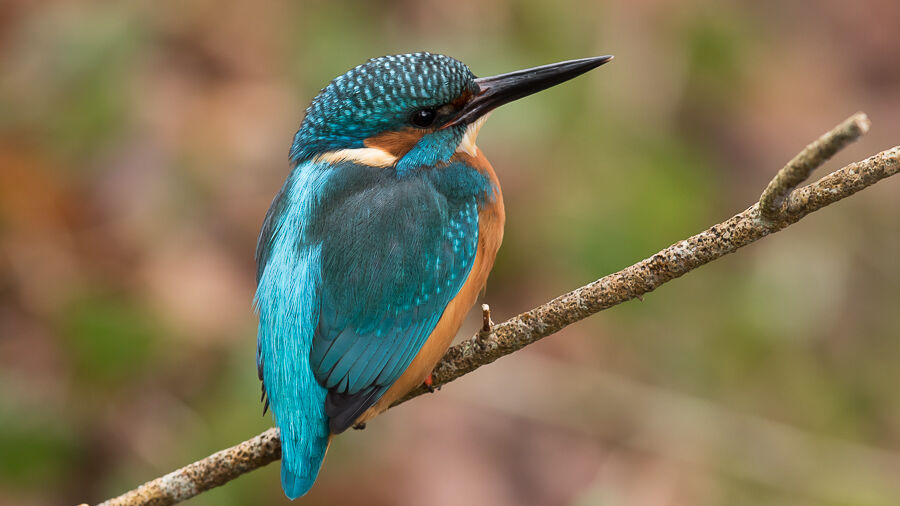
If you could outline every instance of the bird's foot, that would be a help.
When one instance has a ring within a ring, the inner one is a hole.
[[[483,324],[476,336],[476,344],[481,347],[484,348],[487,342],[491,339],[493,330],[494,323],[491,318],[491,311],[488,304],[482,304],[482,310]]]
[[[353,429],[356,430],[363,430],[366,428],[366,424],[365,422],[361,422],[352,426]]]
[[[440,389],[440,386],[436,387],[434,385],[434,380],[433,375],[434,374],[430,373],[425,379],[423,383],[424,388],[430,393],[434,393],[435,391]]]

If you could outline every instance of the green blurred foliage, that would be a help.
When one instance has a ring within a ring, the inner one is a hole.
[[[0,433],[0,454],[4,455],[0,463],[0,480],[6,485],[24,492],[43,489],[47,482],[56,483],[63,479],[71,467],[77,465],[77,447],[76,436],[70,427],[47,420],[42,420],[37,417],[0,411],[0,421],[4,430]]]
[[[72,301],[70,306],[63,310],[59,334],[65,340],[64,350],[73,365],[76,384],[91,384],[100,388],[112,387],[135,380],[146,367],[158,360],[154,348],[162,345],[165,334],[152,316],[144,312],[143,308],[114,297],[88,297]]]

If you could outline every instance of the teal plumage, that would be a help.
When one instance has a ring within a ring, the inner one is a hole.
[[[266,262],[259,281],[256,304],[260,317],[258,362],[274,415],[282,430],[284,471],[295,476],[293,483],[312,485],[327,444],[328,434],[342,432],[402,374],[465,279],[476,254],[478,205],[491,195],[490,183],[474,170],[459,163],[440,171],[422,171],[399,182],[388,169],[376,170],[350,163],[333,166],[306,162],[295,169],[273,207],[260,257]],[[305,456],[295,468],[294,455]],[[286,394],[299,389],[300,397]]]
[[[259,317],[257,364],[260,377],[269,396],[272,411],[281,430],[283,462],[282,469],[282,483],[285,493],[292,499],[305,493],[315,480],[328,444],[329,432],[324,406],[327,390],[319,385],[308,363],[308,356],[318,319],[319,308],[318,299],[321,281],[321,246],[307,239],[306,211],[315,205],[317,188],[325,181],[325,170],[295,170],[276,200],[278,207],[268,215],[258,251],[261,266],[255,303]]]
[[[307,110],[303,123],[295,136],[291,151],[291,160],[296,163],[330,150],[362,147],[365,139],[386,131],[398,130],[407,126],[410,112],[423,107],[439,107],[459,97],[464,90],[476,91],[474,76],[465,64],[447,56],[424,52],[410,54],[385,56],[373,59],[348,71],[323,88]],[[457,130],[461,137],[462,128]]]
[[[476,118],[503,102],[485,92],[495,81],[477,80],[464,64],[446,56],[420,53],[375,58],[335,79],[313,101],[291,147],[292,171],[267,212],[257,246],[257,287],[255,306],[259,316],[256,366],[282,439],[282,487],[291,499],[306,493],[315,481],[331,437],[351,426],[388,391],[410,366],[469,277],[485,242],[481,236],[481,214],[491,206],[502,205],[492,171],[473,158],[457,155]],[[507,93],[514,98],[556,83],[542,74],[530,83],[511,73]],[[578,74],[601,63],[581,61]],[[385,133],[398,135],[379,144],[374,141]],[[488,258],[491,264],[500,239]],[[479,95],[494,100],[486,105]]]

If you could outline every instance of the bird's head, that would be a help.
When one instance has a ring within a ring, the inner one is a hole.
[[[313,159],[335,162],[349,160],[373,166],[395,167],[400,175],[417,168],[446,162],[458,150],[463,150],[474,156],[474,138],[487,114],[498,106],[566,81],[611,60],[612,55],[567,61],[485,78],[477,78],[464,63],[447,56],[423,52],[374,58],[336,78],[318,94],[309,107],[291,148],[291,159],[294,164]]]

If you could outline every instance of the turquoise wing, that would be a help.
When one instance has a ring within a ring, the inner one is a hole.
[[[447,306],[467,279],[477,252],[479,199],[477,195],[444,192],[440,182],[426,176],[398,179],[394,176],[375,173],[368,167],[361,171],[349,167],[329,182],[335,187],[325,190],[326,200],[333,195],[332,205],[317,217],[321,222],[322,285],[320,299],[320,315],[312,344],[310,364],[317,380],[329,391],[324,405],[332,434],[342,432],[382,396],[407,368],[432,332]],[[345,185],[353,185],[359,191],[353,191]]]
[[[258,274],[257,307],[260,317],[257,351],[257,369],[286,446],[283,468],[292,471],[302,485],[313,474],[313,462],[321,462],[327,434],[343,432],[401,376],[428,338],[449,303],[468,278],[478,249],[478,210],[493,192],[489,179],[465,164],[453,164],[434,170],[422,170],[400,179],[392,169],[379,169],[346,162],[336,165],[308,163],[296,167],[269,210],[257,248]]]

